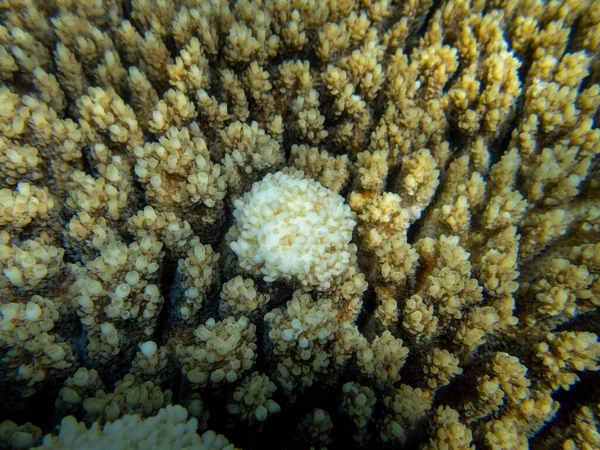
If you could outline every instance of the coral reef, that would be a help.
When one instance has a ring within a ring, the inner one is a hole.
[[[600,446],[600,66],[600,0],[591,0],[105,0],[5,0],[0,3],[0,399],[0,448],[215,448],[595,449]]]

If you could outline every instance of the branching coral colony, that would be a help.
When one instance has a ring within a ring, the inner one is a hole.
[[[600,0],[419,0],[403,2],[388,0],[3,0],[0,11],[0,448],[278,448],[567,449],[600,449],[599,311],[600,299]]]

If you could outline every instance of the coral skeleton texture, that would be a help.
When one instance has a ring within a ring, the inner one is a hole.
[[[0,11],[0,448],[112,449],[355,448],[450,449],[600,449],[600,0],[1,0]]]

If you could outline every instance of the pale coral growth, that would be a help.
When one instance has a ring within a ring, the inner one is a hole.
[[[0,49],[0,58],[1,56],[0,65],[0,76],[4,82],[13,79],[14,73],[18,72],[19,68],[16,63],[13,57],[7,50],[3,45]]]
[[[390,282],[400,286],[406,283],[417,267],[418,255],[415,249],[401,238],[393,238],[390,240],[383,240],[374,252],[378,259],[379,269],[379,274],[383,281]]]
[[[358,176],[357,180],[358,184],[354,190],[357,191],[371,191],[376,194],[382,191],[389,168],[387,162],[388,153],[384,151],[378,151],[373,153],[367,152],[362,152],[357,155],[356,163],[358,172]]]
[[[426,363],[423,369],[424,374],[427,376],[427,384],[429,388],[434,390],[449,384],[453,378],[462,373],[462,368],[458,366],[460,362],[457,357],[445,349],[433,348],[432,353],[426,356]]]
[[[176,277],[178,294],[172,297],[172,305],[174,309],[174,317],[186,323],[194,323],[198,313],[201,309],[204,301],[205,296],[211,286],[215,281],[217,274],[217,265],[220,255],[214,252],[210,245],[203,245],[197,236],[187,242],[187,250],[185,254],[178,262]]]
[[[375,337],[364,350],[357,352],[357,364],[362,374],[371,379],[379,386],[390,385],[400,380],[400,371],[408,356],[410,350],[406,347],[403,347],[403,341],[394,337],[387,329],[382,335]]]
[[[370,21],[365,13],[357,13],[356,11],[352,11],[348,16],[344,18],[344,22],[343,23],[346,27],[348,31],[351,44],[357,44],[361,42],[365,37],[370,36],[369,31],[371,25]]]
[[[477,379],[477,402],[465,404],[465,414],[472,421],[495,414],[504,404],[511,408],[522,403],[530,394],[529,387],[531,382],[526,376],[527,368],[520,363],[519,359],[506,353],[498,352],[491,361],[486,364],[485,375],[480,375]]]
[[[27,240],[10,245],[7,231],[1,231],[0,236],[0,268],[3,272],[0,276],[0,292],[8,298],[15,300],[28,297],[28,293],[37,292],[42,295],[51,295],[52,289],[60,279],[64,269],[63,257],[66,250],[52,245],[46,245],[41,239],[35,240]]]
[[[149,121],[155,106],[159,102],[158,94],[148,79],[146,75],[135,66],[130,66],[127,77],[127,86],[131,92],[134,111],[135,111],[141,128],[146,131],[149,127]]]
[[[127,374],[124,378],[116,382],[112,391],[105,392],[102,388],[94,392],[88,397],[84,398],[79,408],[83,415],[83,420],[90,425],[96,423],[101,425],[108,422],[113,422],[126,414],[137,414],[143,417],[155,416],[160,409],[172,403],[172,391],[164,390],[150,381],[143,382],[132,374]]]
[[[497,310],[492,306],[486,306],[482,307],[476,306],[468,312],[464,321],[460,324],[459,329],[456,335],[457,340],[470,351],[487,342],[486,336],[492,334],[496,329],[500,328],[500,317]]]
[[[417,294],[413,294],[404,304],[403,327],[412,335],[416,342],[426,342],[450,328],[458,328],[457,339],[472,349],[486,341],[481,339],[485,333],[493,331],[492,325],[500,320],[499,314],[494,307],[483,307],[475,306],[483,300],[482,289],[477,280],[471,274],[470,256],[459,243],[458,237],[447,237],[443,235],[437,240],[426,238],[418,241],[415,245],[419,258],[420,267],[417,271],[420,281],[416,287]],[[511,314],[502,303],[502,312],[504,316]],[[454,322],[458,319],[466,319],[459,323]],[[484,317],[491,313],[492,317]],[[511,320],[503,317],[505,321]]]
[[[470,254],[460,246],[458,237],[447,237],[443,235],[436,241],[426,238],[416,243],[416,248],[420,256],[421,265],[430,269],[432,273],[428,276],[422,291],[427,298],[437,309],[437,313],[446,320],[450,317],[461,318],[463,308],[482,301],[482,290],[476,279],[471,277],[471,265],[469,261]]]
[[[54,75],[45,71],[40,67],[36,67],[32,73],[34,78],[33,83],[41,100],[47,104],[60,114],[63,112],[66,106],[66,102],[65,95],[61,88],[61,86]]]
[[[281,37],[277,34],[273,33],[272,29],[274,17],[266,10],[260,7],[263,4],[245,1],[243,2],[238,2],[233,9],[233,14],[240,18],[251,28],[253,33],[256,37],[259,46],[257,50],[255,60],[262,62],[267,59],[277,55],[280,45]]]
[[[96,178],[81,171],[72,171],[68,185],[69,189],[69,196],[66,203],[69,208],[79,213],[83,212],[93,215],[101,215],[112,221],[117,221],[127,207],[131,205],[133,194],[133,178],[131,174],[131,168],[125,159],[119,156],[113,156],[108,164],[97,164],[98,175]]]
[[[154,235],[149,235],[128,245],[110,238],[100,250],[100,254],[97,258],[87,261],[85,265],[69,265],[69,271],[77,278],[68,290],[86,331],[88,341],[87,348],[89,357],[95,360],[108,362],[116,357],[121,351],[131,347],[142,335],[145,339],[154,332],[158,319],[158,314],[164,301],[157,285],[163,245]],[[136,323],[136,327],[129,328],[125,325],[128,321]]]
[[[516,280],[519,275],[517,261],[520,237],[516,232],[516,227],[512,226],[506,228],[491,238],[481,252],[480,262],[474,266],[479,280],[488,294],[497,297],[508,294],[512,294],[518,289],[519,284]]]
[[[170,30],[171,23],[173,19],[174,9],[172,4],[163,0],[133,0],[131,3],[131,17],[144,29],[149,29],[164,38]]]
[[[459,195],[465,196],[469,204],[470,210],[475,210],[484,203],[486,192],[486,183],[479,172],[473,172],[470,178],[465,183],[458,186],[458,191]],[[474,156],[471,161],[472,166],[479,163]]]
[[[368,430],[368,424],[372,419],[372,413],[376,400],[375,393],[372,388],[364,386],[354,382],[347,382],[342,387],[342,398],[340,408],[341,413],[348,416],[352,420],[354,429],[353,436],[354,440],[358,443],[364,442],[369,437]]]
[[[74,52],[84,65],[91,65],[98,62],[105,51],[112,50],[114,45],[109,35],[96,26],[86,18],[69,12],[66,12],[51,19],[52,24],[56,34],[65,45],[74,51]]]
[[[525,286],[524,293],[534,294],[536,301],[528,305],[524,319],[528,325],[536,325],[540,334],[582,313],[587,312],[595,309],[597,302],[593,281],[594,277],[590,272],[587,265],[576,265],[564,258],[554,258],[547,263],[545,272]]]
[[[0,443],[8,448],[19,450],[23,450],[32,448],[36,441],[40,439],[42,435],[42,430],[38,427],[28,422],[19,426],[14,422],[10,420],[6,420],[0,423]]]
[[[3,363],[6,368],[5,377],[18,388],[20,397],[25,398],[30,397],[41,391],[49,384],[53,384],[67,376],[72,372],[77,361],[72,349],[67,343],[63,342],[61,337],[47,332],[41,332],[25,342],[8,348],[8,350],[3,350]]]
[[[30,80],[36,67],[40,67],[45,70],[49,69],[49,65],[51,58],[49,50],[31,34],[29,32],[17,27],[10,28],[10,36],[7,43],[10,45],[10,51],[20,71],[26,80]]]
[[[228,412],[233,415],[239,416],[241,420],[246,420],[251,424],[256,421],[263,422],[271,415],[278,413],[281,409],[279,405],[271,397],[277,388],[267,375],[254,372],[243,379],[241,386],[237,387],[232,396],[233,401],[230,401],[227,406]]]
[[[481,163],[475,158],[471,158],[470,154],[466,154],[453,160],[448,167],[443,186],[431,211],[425,221],[425,227],[421,232],[422,236],[436,237],[442,234],[451,234],[465,236],[465,243],[478,235],[471,232],[479,218],[479,208],[484,202],[486,195],[486,184],[481,174],[474,171],[474,165]]]
[[[226,16],[231,18],[231,13],[227,5],[204,3],[200,9],[183,5],[180,9],[176,11],[173,19],[172,26],[173,37],[179,47],[183,47],[198,33],[198,37],[204,48],[211,54],[216,53],[218,43],[218,23]],[[223,25],[227,25],[227,21]]]
[[[231,119],[228,109],[227,103],[220,103],[215,96],[211,96],[203,89],[198,89],[196,92],[196,99],[198,106],[199,113],[208,127],[214,130],[220,130],[224,125],[227,122]]]
[[[572,248],[569,259],[575,265],[580,264],[586,267],[593,279],[592,283],[590,287],[591,294],[584,304],[586,309],[591,308],[598,305],[599,298],[597,294],[598,290],[600,273],[600,243],[588,244]],[[586,296],[579,292],[580,299]]]
[[[47,188],[39,188],[34,185],[26,183],[18,183],[15,191],[7,188],[0,190],[0,218],[1,216],[0,224],[4,226],[8,226],[16,228],[22,228],[31,223],[34,218],[37,222],[42,221],[42,223],[51,217],[50,213],[55,205],[55,198],[49,193]]]
[[[34,294],[27,303],[3,303],[0,307],[0,312],[2,315],[0,322],[0,347],[7,347],[22,346],[26,344],[28,340],[32,340],[39,335],[51,331],[54,327],[60,316],[59,310],[56,304],[52,301]]]
[[[474,450],[475,446],[472,443],[472,434],[471,430],[461,423],[459,413],[455,410],[448,406],[440,406],[435,412],[434,425],[436,430],[433,436],[426,445],[425,448],[429,450],[456,449],[465,449]]]
[[[424,46],[417,48],[411,56],[411,63],[415,65],[415,69],[422,74],[423,83],[420,87],[420,95],[426,100],[432,99],[439,96],[445,84],[458,68],[458,56],[456,50],[449,46],[442,45],[436,43],[430,46]]]
[[[439,184],[439,171],[435,160],[428,149],[421,149],[413,154],[404,157],[402,161],[400,182],[397,188],[402,201],[403,207],[410,211],[411,221],[417,220],[421,217],[421,213],[430,202]]]
[[[316,448],[328,445],[332,442],[331,433],[333,426],[331,416],[328,412],[318,408],[315,408],[299,423],[297,428],[299,437]]]
[[[143,143],[143,136],[132,108],[124,102],[112,88],[106,90],[99,87],[90,87],[87,95],[81,96],[77,101],[77,106],[82,118],[79,123],[89,139],[96,139],[96,142],[102,142],[101,136],[106,135],[110,141],[126,144],[128,148],[132,149]]]
[[[202,400],[199,393],[193,393],[186,402],[182,402],[182,406],[186,408],[191,417],[193,417],[197,419],[199,423],[198,430],[202,431],[207,429],[208,423],[209,418],[210,420],[210,413],[208,409]]]
[[[195,118],[197,114],[194,103],[190,99],[185,93],[175,89],[169,89],[164,95],[162,99],[156,104],[154,109],[148,122],[149,127],[149,131],[155,134],[166,134],[171,127],[181,128]]]
[[[46,104],[31,96],[25,96],[21,98],[22,102],[29,110],[27,125],[29,136],[28,142],[32,145],[43,151],[42,156],[52,172],[55,183],[53,187],[59,193],[63,193],[64,187],[62,183],[67,180],[71,171],[80,167],[79,161],[82,157],[82,149],[85,144],[86,132],[71,119],[60,119],[55,111]]]
[[[182,366],[182,372],[191,384],[203,387],[209,384],[218,385],[222,383],[234,383],[244,375],[252,366],[256,359],[256,326],[243,316],[237,320],[233,317],[217,322],[213,319],[208,320],[194,331],[194,338],[191,345],[178,345],[176,349],[177,358]]]
[[[334,283],[329,290],[321,295],[331,298],[338,305],[338,316],[343,321],[355,322],[362,308],[362,297],[368,286],[365,276],[358,268],[357,262],[356,247],[353,243],[349,247],[351,255],[350,265],[344,273],[336,279]]]
[[[254,122],[247,124],[238,121],[231,124],[220,132],[219,151],[222,158],[221,163],[227,180],[227,184],[233,201],[249,190],[253,183],[262,178],[267,171],[273,169],[277,169],[283,164],[283,156],[281,152],[279,143],[268,134]]]
[[[546,133],[564,131],[575,126],[580,116],[580,112],[576,107],[576,101],[578,94],[577,88],[588,73],[589,58],[582,52],[578,53],[568,53],[560,60],[553,56],[547,55],[534,62],[532,69],[531,80],[536,80],[536,83],[529,86],[525,93],[525,97],[528,102],[527,111],[537,115],[540,120],[541,129]]]
[[[256,318],[270,299],[269,295],[261,293],[256,289],[254,281],[251,279],[239,276],[230,280],[223,285],[221,292],[220,312],[224,316],[230,316],[239,317],[243,315],[252,318]]]
[[[3,136],[7,138],[14,138],[24,133],[26,124],[30,115],[30,111],[23,103],[22,98],[7,87],[5,86],[0,88],[0,104],[2,107],[0,111],[0,131],[2,131]]]
[[[534,14],[526,14],[522,15],[515,15],[511,26],[513,35],[511,41],[511,46],[515,52],[520,54],[531,45],[538,32],[538,21]]]
[[[587,177],[592,161],[591,155],[586,155],[582,149],[575,146],[571,147],[559,144],[551,148],[545,148],[533,158],[534,169],[526,172],[529,177],[525,186],[525,191],[530,202],[542,201],[546,205],[557,205],[575,197],[579,194],[581,182]]]
[[[510,449],[521,450],[527,450],[529,447],[526,434],[525,436],[519,429],[518,425],[513,419],[506,417],[504,418],[490,421],[486,423],[486,427],[485,440],[487,445],[493,450],[506,450]]]
[[[278,72],[277,82],[275,85],[276,88],[283,97],[283,100],[306,94],[312,88],[314,81],[310,72],[310,65],[309,61],[297,61],[288,61],[281,64],[277,67]]]
[[[35,36],[39,40],[43,41],[46,39],[52,41],[53,37],[51,24],[48,18],[45,14],[45,10],[42,5],[37,5],[34,1],[26,0],[27,1],[7,2],[12,6],[20,6],[15,10],[9,10],[5,12],[5,24],[26,30]]]
[[[396,194],[387,192],[376,196],[372,199],[361,204],[360,200],[357,200],[358,196],[353,193],[349,200],[350,206],[358,213],[358,225],[357,230],[363,238],[363,241],[369,249],[374,251],[386,242],[397,238],[402,239],[405,235],[406,231],[410,224],[410,212],[402,207],[402,199]]]
[[[344,70],[338,67],[332,65],[328,65],[326,70],[321,75],[321,79],[324,84],[327,91],[333,98],[334,104],[334,112],[336,116],[348,116],[355,121],[366,115],[366,103],[359,95],[355,93],[356,88],[352,82],[350,82],[348,73]],[[355,124],[351,122],[347,122],[347,126],[354,128]],[[338,129],[338,138],[341,138],[342,129]]]
[[[563,450],[574,450],[578,448],[584,450],[591,450],[600,446],[600,434],[598,430],[598,406],[592,407],[584,406],[579,410],[574,419],[574,422],[571,426],[569,431],[572,436],[564,441],[562,447]]]
[[[79,422],[72,416],[67,416],[62,420],[58,436],[46,435],[43,440],[43,444],[38,449],[68,449],[88,448],[92,450],[99,450],[108,447],[121,450],[130,449],[143,449],[149,446],[159,446],[183,449],[208,449],[234,450],[234,446],[228,442],[226,438],[212,431],[208,431],[201,435],[197,434],[198,421],[194,418],[188,420],[188,413],[186,409],[179,405],[163,407],[157,411],[155,416],[144,419],[138,414],[126,415],[112,423],[102,426],[96,422],[88,430],[85,423]],[[137,429],[138,433],[130,433],[130,429]],[[175,429],[180,430],[176,434],[171,432]]]
[[[309,109],[303,109],[298,112],[297,128],[299,136],[312,144],[318,144],[328,136],[328,131],[324,129],[325,116],[323,116],[317,108],[311,108]]]
[[[471,216],[468,198],[462,194],[454,203],[446,204],[441,207],[439,211],[439,219],[441,224],[453,235],[462,235],[468,232],[471,225]]]
[[[136,47],[139,48],[141,67],[148,76],[149,79],[157,83],[163,83],[168,81],[169,73],[167,69],[172,62],[172,58],[166,45],[162,39],[151,31],[146,31],[142,39],[138,41]]]
[[[335,55],[347,49],[350,39],[350,35],[344,23],[327,22],[323,27],[318,36],[318,44],[315,53],[322,61],[327,62],[331,60]]]
[[[229,102],[232,106],[231,107],[232,118],[241,121],[246,121],[250,114],[248,100],[244,90],[240,79],[232,70],[227,69],[221,71],[221,80],[225,96],[228,98]]]
[[[154,233],[160,237],[160,239],[168,250],[178,253],[184,250],[188,242],[193,236],[193,232],[190,225],[187,221],[180,219],[175,213],[158,211],[151,206],[147,206],[142,210],[138,211],[136,215],[131,215],[127,222],[128,230],[139,239],[148,233]]]
[[[479,132],[487,139],[492,139],[500,134],[516,110],[516,102],[521,92],[521,88],[518,73],[521,63],[512,53],[502,49],[497,53],[492,53],[479,63],[478,71],[483,72],[476,75],[474,66],[469,67],[464,73],[459,82],[460,87],[451,89],[449,95],[458,110],[463,110],[458,113],[458,125],[466,134],[473,134]]]
[[[193,90],[207,87],[210,80],[210,76],[208,70],[208,61],[205,56],[199,40],[194,36],[180,52],[179,56],[175,60],[174,64],[168,66],[167,69],[169,73],[169,83],[183,93]]]
[[[391,442],[395,441],[400,444],[404,444],[407,438],[407,434],[411,432],[419,421],[424,419],[427,413],[432,407],[433,397],[432,392],[426,389],[414,388],[413,387],[403,384],[393,391],[393,396],[386,396],[384,399],[384,412],[381,424],[380,435],[383,442]]]
[[[521,163],[521,159],[519,153],[515,147],[502,156],[500,160],[491,167],[488,179],[488,188],[491,196],[500,195],[511,188],[515,184],[518,171]]]
[[[482,137],[478,137],[469,145],[468,150],[472,166],[482,180],[480,182],[486,185],[489,183],[489,179],[486,181],[483,180],[482,175],[487,175],[490,170],[491,158],[490,148]]]
[[[549,393],[537,390],[532,390],[531,396],[526,399],[515,408],[510,410],[506,415],[506,417],[518,423],[520,429],[526,436],[530,437],[536,434],[546,422],[549,422],[555,415],[559,407],[558,403],[554,401]]]
[[[168,374],[168,366],[170,362],[168,347],[162,346],[159,348],[154,341],[146,341],[139,345],[139,350],[134,358],[132,362],[131,374],[138,380],[150,381],[156,385],[162,385],[166,382]]]
[[[116,92],[121,93],[124,87],[127,74],[127,71],[124,67],[120,59],[119,54],[115,51],[111,50],[105,52],[103,58],[100,62],[95,71],[95,78],[98,85],[106,89],[111,88],[115,89]]]
[[[236,201],[234,214],[235,222],[234,229],[230,231],[233,238],[231,248],[236,254],[243,269],[255,275],[262,275],[265,281],[270,282],[280,279],[292,280],[305,287],[325,290],[330,287],[335,277],[343,273],[349,264],[351,256],[348,245],[355,224],[352,213],[341,197],[312,180],[299,178],[278,172],[267,176],[253,187],[242,199]]]
[[[392,12],[392,8],[390,2],[383,0],[377,1],[371,1],[365,2],[367,7],[369,18],[375,22],[381,22],[387,18]]]
[[[352,52],[351,55],[341,59],[339,63],[341,69],[347,71],[351,82],[358,87],[360,93],[367,101],[372,100],[377,94],[385,78],[382,67],[379,63],[383,55],[383,46],[377,45],[376,41],[368,41],[359,49]]]
[[[253,35],[252,29],[247,26],[244,23],[234,22],[226,39],[225,54],[227,59],[232,62],[248,62],[256,57],[261,44]]]
[[[270,97],[270,92],[272,89],[272,83],[270,82],[271,74],[255,61],[253,61],[248,67],[245,73],[243,80],[246,88],[249,92],[252,99],[256,102],[260,104],[267,102]]]
[[[399,319],[401,313],[398,309],[398,303],[394,297],[394,294],[399,291],[395,285],[391,284],[380,284],[375,287],[376,299],[378,305],[374,313],[374,318],[376,319],[376,323],[384,330],[394,329]]]
[[[210,223],[216,221],[216,216],[222,207],[222,200],[225,195],[226,179],[221,166],[212,162],[205,140],[201,137],[193,135],[188,128],[179,128],[172,127],[155,143],[147,143],[142,147],[138,147],[134,150],[137,161],[135,172],[139,179],[146,187],[146,197],[159,209],[174,209],[182,214],[183,218],[191,220],[188,208],[199,207],[204,207],[207,213],[194,220]],[[208,212],[214,209],[212,213]]]
[[[268,335],[277,366],[275,379],[288,395],[300,387],[309,387],[314,383],[319,375],[324,375],[331,366],[336,364],[331,349],[340,325],[337,318],[337,312],[332,301],[327,299],[317,301],[313,301],[310,295],[296,291],[293,298],[287,304],[286,310],[274,309],[265,315],[265,321],[269,328]]]
[[[521,220],[528,206],[527,202],[518,191],[510,190],[505,190],[502,194],[492,197],[489,201],[483,214],[484,226],[488,229],[495,230],[518,224]]]
[[[350,177],[349,168],[349,160],[346,155],[336,156],[331,155],[324,150],[320,150],[315,147],[309,147],[305,145],[293,145],[291,151],[291,162],[296,169],[303,171],[305,175],[312,178],[323,186],[335,192],[340,192],[347,183]]]
[[[97,256],[97,249],[105,246],[108,241],[116,239],[115,231],[111,228],[108,221],[103,217],[96,215],[91,215],[84,211],[78,211],[71,219],[68,223],[64,232],[64,236],[65,240],[71,248],[81,250],[81,260],[86,261]]]
[[[596,371],[600,369],[598,363],[600,359],[600,346],[597,335],[587,332],[559,332],[547,334],[545,341],[537,344],[537,356],[541,361],[544,377],[552,391],[561,388],[568,390],[580,378],[574,371]]]
[[[587,9],[581,16],[583,21],[582,28],[578,41],[581,43],[581,47],[592,53],[596,52],[599,44],[600,44],[600,29],[598,25],[598,5],[597,1],[590,1]]]
[[[63,386],[59,392],[55,402],[55,407],[65,415],[74,414],[81,410],[83,399],[93,397],[96,391],[104,388],[103,383],[95,369],[88,369],[82,366],[71,376],[64,381]]]
[[[406,331],[413,335],[416,341],[423,340],[429,340],[437,330],[439,318],[434,315],[434,306],[426,304],[421,296],[417,295],[413,295],[405,302],[402,326]]]
[[[125,60],[131,64],[137,63],[139,61],[141,53],[141,46],[143,39],[131,22],[127,20],[123,20],[115,31],[116,45]]]

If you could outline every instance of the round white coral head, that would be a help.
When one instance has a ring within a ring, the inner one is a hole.
[[[277,172],[267,175],[240,199],[235,202],[234,218],[236,223],[231,231],[232,239],[231,248],[238,257],[240,266],[253,275],[262,275],[266,283],[281,279],[294,281],[309,289],[327,290],[334,279],[346,270],[351,260],[349,245],[355,224],[354,214],[341,196],[312,180]]]

